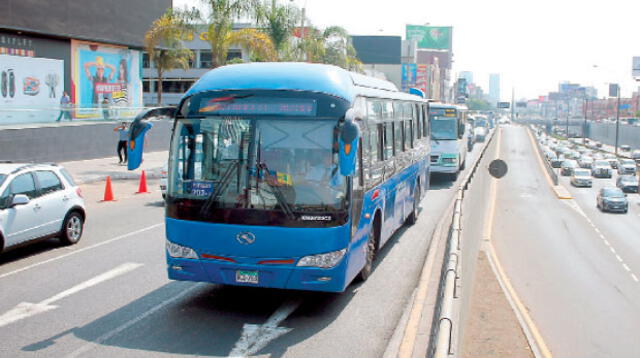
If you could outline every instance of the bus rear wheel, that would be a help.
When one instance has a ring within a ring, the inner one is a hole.
[[[408,225],[413,225],[417,222],[419,206],[420,198],[420,186],[419,182],[418,182],[414,191],[414,197],[412,211],[408,217],[407,216],[406,223]]]
[[[357,277],[357,281],[365,281],[369,278],[372,273],[373,269],[373,263],[375,259],[376,253],[376,247],[378,240],[378,229],[377,220],[374,220],[371,229],[366,245],[365,260],[365,264],[360,272]]]

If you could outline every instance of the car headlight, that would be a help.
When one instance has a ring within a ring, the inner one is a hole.
[[[346,252],[346,248],[341,250],[335,251],[327,253],[309,256],[306,256],[300,259],[296,266],[314,267],[325,268],[331,268],[337,265],[344,256]]]
[[[457,162],[457,158],[443,158],[442,161],[443,163],[450,164],[455,164]]]
[[[192,249],[188,247],[176,244],[166,240],[166,248],[169,255],[174,258],[198,259],[197,253]]]

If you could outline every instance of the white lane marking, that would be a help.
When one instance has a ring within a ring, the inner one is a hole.
[[[622,258],[618,255],[616,254],[615,256],[618,261],[622,263],[623,262]]]
[[[630,272],[631,271],[627,264],[625,263],[623,263],[623,267],[626,271]]]
[[[611,246],[609,241],[605,239],[604,238],[604,243],[608,246],[610,247]]]
[[[595,228],[594,229],[596,232],[597,233],[600,235],[602,235],[601,231],[596,227],[595,226],[594,224],[591,225]]]
[[[106,341],[139,322],[158,311],[170,304],[180,299],[195,289],[201,286],[201,284],[196,284],[155,306],[138,316],[126,322],[120,326],[104,334],[96,339],[92,342],[84,345],[66,356],[68,358],[75,358],[89,351],[102,344]]]
[[[602,234],[599,235],[602,240],[606,240],[605,236]]]
[[[639,282],[640,281],[636,275],[632,273],[631,275],[632,279],[636,282]]]
[[[610,251],[615,255],[616,254],[616,250],[611,246],[609,246]]]
[[[233,350],[229,353],[229,357],[237,358],[250,356],[255,354],[265,347],[273,340],[291,331],[291,328],[281,327],[277,326],[283,321],[300,305],[301,301],[297,300],[291,300],[284,303],[275,311],[263,325],[248,324],[244,324],[242,333],[240,338],[235,344]]]
[[[123,239],[145,232],[164,225],[164,223],[161,223],[153,225],[138,230],[121,235],[96,244],[79,249],[59,256],[17,269],[0,275],[0,279],[35,267],[65,258],[72,255],[76,254],[92,249],[117,241]]]
[[[15,307],[0,316],[0,327],[4,326],[17,321],[48,311],[52,310],[59,307],[51,304],[83,290],[136,269],[143,265],[139,263],[125,263],[113,269],[72,287],[38,303],[21,302]]]

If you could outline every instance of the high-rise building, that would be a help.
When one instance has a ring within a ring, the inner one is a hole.
[[[474,83],[473,78],[473,72],[469,71],[461,71],[459,74],[458,78],[464,78],[468,84]]]
[[[499,74],[494,73],[489,75],[489,96],[491,100],[495,102],[500,100],[500,74]]]

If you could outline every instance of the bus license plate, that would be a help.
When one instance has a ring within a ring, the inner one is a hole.
[[[259,284],[259,280],[258,271],[247,271],[240,270],[236,271],[236,282],[241,283]]]

